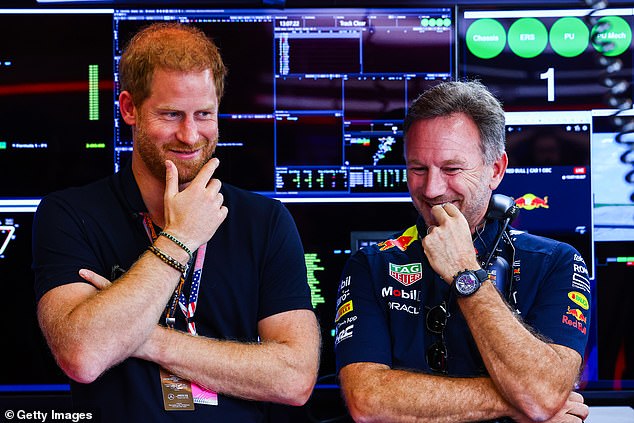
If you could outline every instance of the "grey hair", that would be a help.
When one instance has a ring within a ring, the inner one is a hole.
[[[464,113],[472,119],[479,131],[481,143],[480,147],[483,155],[484,162],[489,165],[498,160],[505,152],[505,117],[501,102],[481,83],[477,81],[450,81],[441,83],[429,89],[414,100],[407,112],[404,123],[404,136],[407,140],[407,132],[416,121],[449,116],[456,113]]]

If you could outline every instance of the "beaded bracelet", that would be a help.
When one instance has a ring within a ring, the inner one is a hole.
[[[162,251],[153,245],[149,245],[148,250],[150,251],[158,257],[164,262],[180,272],[181,274],[185,275],[188,269],[188,265],[184,265],[172,257],[166,254]]]
[[[163,231],[158,234],[158,236],[163,236],[168,239],[170,240],[181,248],[187,253],[189,257],[190,262],[193,258],[193,252],[182,242],[172,235],[166,232]]]

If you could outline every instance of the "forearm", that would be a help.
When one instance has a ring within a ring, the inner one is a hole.
[[[475,295],[458,301],[462,312],[469,326],[490,376],[501,393],[510,403],[535,420],[546,419],[559,410],[573,387],[580,364],[580,357],[572,351],[563,355],[562,347],[557,348],[538,338],[516,318],[503,301],[495,287],[487,281]]]
[[[356,421],[369,422],[466,422],[492,419],[516,413],[497,391],[491,380],[487,378],[455,378],[391,369],[386,366],[370,363],[356,363],[344,367],[340,374],[343,390],[349,410]]]
[[[316,323],[311,322],[305,333],[294,340],[263,340],[259,343],[248,343],[194,336],[181,332],[157,326],[148,340],[135,354],[136,357],[155,362],[177,375],[213,391],[228,395],[252,400],[267,401],[296,405],[302,405],[309,397],[315,382],[319,359],[319,337]]]
[[[98,292],[84,283],[67,285],[57,288],[46,294],[38,305],[38,314],[43,331],[53,352],[61,366],[72,378],[82,382],[90,382],[108,368],[130,356],[145,340],[154,329],[170,298],[179,279],[179,273],[151,253],[146,252],[139,259],[125,274],[109,287]],[[157,241],[157,245],[177,257],[179,252],[169,245],[164,245]]]

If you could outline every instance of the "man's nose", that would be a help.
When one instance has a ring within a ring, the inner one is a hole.
[[[178,130],[177,137],[178,140],[184,143],[192,145],[196,143],[199,136],[198,127],[193,117],[187,115],[181,122]]]
[[[423,194],[428,198],[433,198],[440,197],[444,195],[447,189],[447,184],[445,179],[445,175],[438,169],[429,169],[427,173],[425,181],[423,183]]]

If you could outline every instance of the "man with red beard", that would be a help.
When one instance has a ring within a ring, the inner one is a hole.
[[[74,405],[79,411],[95,410],[103,421],[268,421],[271,402],[300,406],[307,401],[315,381],[319,354],[319,331],[311,305],[302,246],[290,214],[279,202],[238,189],[212,177],[220,161],[212,157],[218,140],[218,111],[226,70],[216,47],[200,30],[173,22],[150,25],[134,36],[120,59],[120,109],[123,120],[132,127],[134,146],[131,163],[113,176],[90,185],[50,194],[41,203],[35,217],[33,254],[40,326],[60,367],[70,377]]]

